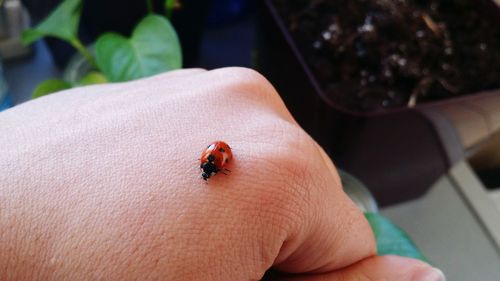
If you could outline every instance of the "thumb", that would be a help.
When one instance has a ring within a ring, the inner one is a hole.
[[[352,280],[375,281],[381,280],[388,281],[446,281],[445,276],[440,270],[418,260],[396,256],[374,256],[342,269],[329,273],[313,275],[302,275],[298,277],[279,279],[285,281],[341,281]]]

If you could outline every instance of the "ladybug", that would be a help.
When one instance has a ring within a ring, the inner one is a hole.
[[[203,180],[207,181],[211,176],[213,176],[219,172],[226,174],[224,171],[230,171],[223,167],[232,159],[232,153],[231,149],[228,144],[222,141],[216,141],[212,143],[204,150],[200,159],[201,164],[200,165],[202,172],[201,176]]]

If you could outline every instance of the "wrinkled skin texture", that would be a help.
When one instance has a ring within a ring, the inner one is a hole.
[[[372,233],[362,214],[343,192],[335,168],[324,152],[296,123],[271,85],[256,72],[239,67],[211,71],[195,69],[176,71],[133,82],[85,87],[62,92],[28,102],[0,114],[0,280],[259,280],[272,265],[280,271],[295,273],[302,278],[326,278],[330,280],[368,280],[373,272],[390,279],[391,258],[374,257],[375,247]],[[219,174],[210,179],[208,185],[200,178],[198,156],[213,140],[225,140],[233,149],[234,159],[227,167],[233,172],[228,176]],[[411,280],[399,278],[430,268],[416,261],[391,257],[397,262],[400,275],[388,280]]]

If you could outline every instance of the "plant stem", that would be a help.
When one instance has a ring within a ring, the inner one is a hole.
[[[175,1],[171,0],[165,0],[165,9],[166,15],[169,20],[171,20],[173,10],[175,5]]]
[[[70,41],[71,45],[78,50],[78,51],[87,61],[93,68],[98,69],[99,69],[92,54],[90,52],[81,42],[78,38],[75,39]]]
[[[153,5],[152,0],[147,0],[146,3],[147,3],[147,7],[148,13],[152,13],[154,12],[153,9]]]

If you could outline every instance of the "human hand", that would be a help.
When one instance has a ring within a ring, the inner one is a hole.
[[[395,257],[376,257],[373,234],[362,214],[344,193],[334,166],[324,152],[296,123],[271,85],[261,76],[249,69],[227,68],[212,71],[182,70],[132,82],[79,88],[44,97],[13,108],[0,114],[0,254],[0,280],[259,280],[270,267],[293,275],[280,275],[275,278],[300,278],[296,280],[440,280],[415,278],[424,274],[437,274],[430,266],[418,261]],[[218,174],[210,179],[208,185],[200,178],[198,158],[205,147],[214,140],[225,140],[233,149],[234,159],[226,166],[233,172],[228,176]]]

